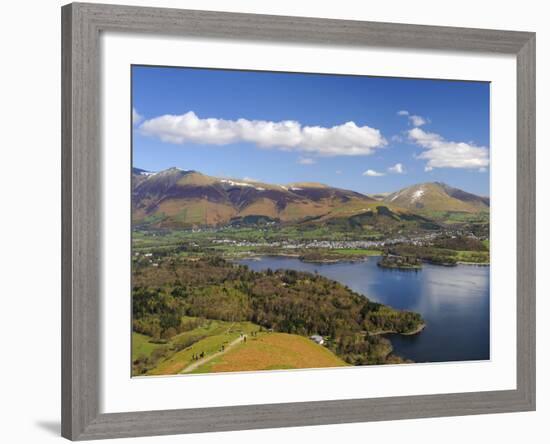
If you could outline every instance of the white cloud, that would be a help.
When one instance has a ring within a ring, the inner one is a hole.
[[[414,126],[417,127],[424,125],[427,123],[427,120],[420,116],[416,115],[410,115],[409,118],[410,123]]]
[[[403,174],[405,171],[403,166],[401,163],[397,163],[393,166],[388,168],[388,170],[389,172],[399,174]]]
[[[132,108],[132,121],[133,125],[137,125],[138,124],[143,120],[143,116],[139,114],[135,108]]]
[[[310,158],[306,158],[302,157],[300,158],[299,158],[297,162],[302,165],[312,165],[316,163],[315,159]]]
[[[241,142],[246,142],[254,144],[260,148],[273,148],[298,151],[325,156],[342,156],[367,155],[371,154],[378,148],[386,146],[387,142],[378,129],[365,126],[358,126],[353,122],[349,122],[328,128],[316,126],[303,126],[297,121],[283,121],[279,122],[241,119],[235,120],[228,120],[213,118],[200,118],[192,110],[182,115],[164,115],[145,121],[140,125],[140,129],[143,134],[158,138],[165,142],[176,144],[192,143],[199,144],[224,145]]]
[[[374,171],[376,170],[368,169],[363,174],[363,176],[377,177],[384,176],[385,174],[385,173]]]
[[[408,131],[408,135],[410,140],[426,150],[416,157],[428,161],[425,170],[430,171],[434,168],[458,168],[475,169],[484,168],[489,165],[489,150],[485,147],[477,146],[471,143],[448,141],[438,134],[426,132],[419,128],[414,128]]]
[[[409,111],[405,110],[401,110],[396,113],[400,116],[407,116],[410,124],[415,127],[419,127],[425,125],[429,120],[421,116],[412,114]]]
[[[482,173],[487,172],[487,168],[486,167],[482,167],[478,169],[478,172]]]
[[[342,170],[336,170],[335,173],[339,175],[342,174]]]

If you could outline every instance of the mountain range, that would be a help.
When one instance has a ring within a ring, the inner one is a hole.
[[[219,226],[229,224],[243,224],[274,221],[284,223],[314,223],[353,228],[358,226],[381,227],[385,228],[404,224],[422,228],[434,228],[434,222],[426,214],[430,211],[452,211],[472,213],[489,210],[489,200],[440,183],[419,184],[394,193],[371,196],[318,183],[305,182],[282,185],[264,183],[251,180],[220,178],[206,175],[196,171],[173,168],[154,173],[138,168],[132,168],[132,193],[133,221],[135,225],[153,228],[186,228],[198,226]]]

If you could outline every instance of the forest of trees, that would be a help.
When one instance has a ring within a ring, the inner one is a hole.
[[[407,255],[397,256],[389,255],[385,255],[378,261],[377,265],[384,268],[407,269],[417,270],[422,268],[422,264],[421,260],[417,257],[413,255]]]
[[[135,265],[133,277],[133,327],[135,331],[152,337],[156,340],[168,339],[176,334],[192,329],[188,319],[184,322],[182,316],[199,317],[229,321],[250,321],[262,327],[276,331],[304,335],[318,334],[327,337],[329,348],[351,364],[383,363],[391,350],[391,343],[376,333],[383,332],[407,333],[418,329],[424,322],[418,313],[397,310],[371,301],[340,283],[315,274],[286,270],[255,272],[246,267],[233,264],[218,257],[207,257],[196,260],[166,257],[159,261],[158,266]]]

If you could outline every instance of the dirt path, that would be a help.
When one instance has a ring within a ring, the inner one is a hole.
[[[213,359],[222,355],[239,343],[243,341],[246,336],[242,336],[237,338],[226,346],[223,351],[220,351],[208,356],[193,362],[181,371],[180,374],[190,373],[191,372],[200,366],[212,360]]]

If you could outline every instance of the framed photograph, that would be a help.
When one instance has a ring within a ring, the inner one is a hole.
[[[535,37],[534,33],[75,3],[62,7],[63,93],[62,139],[63,257],[62,331],[62,435],[75,440],[204,432],[535,410]]]

